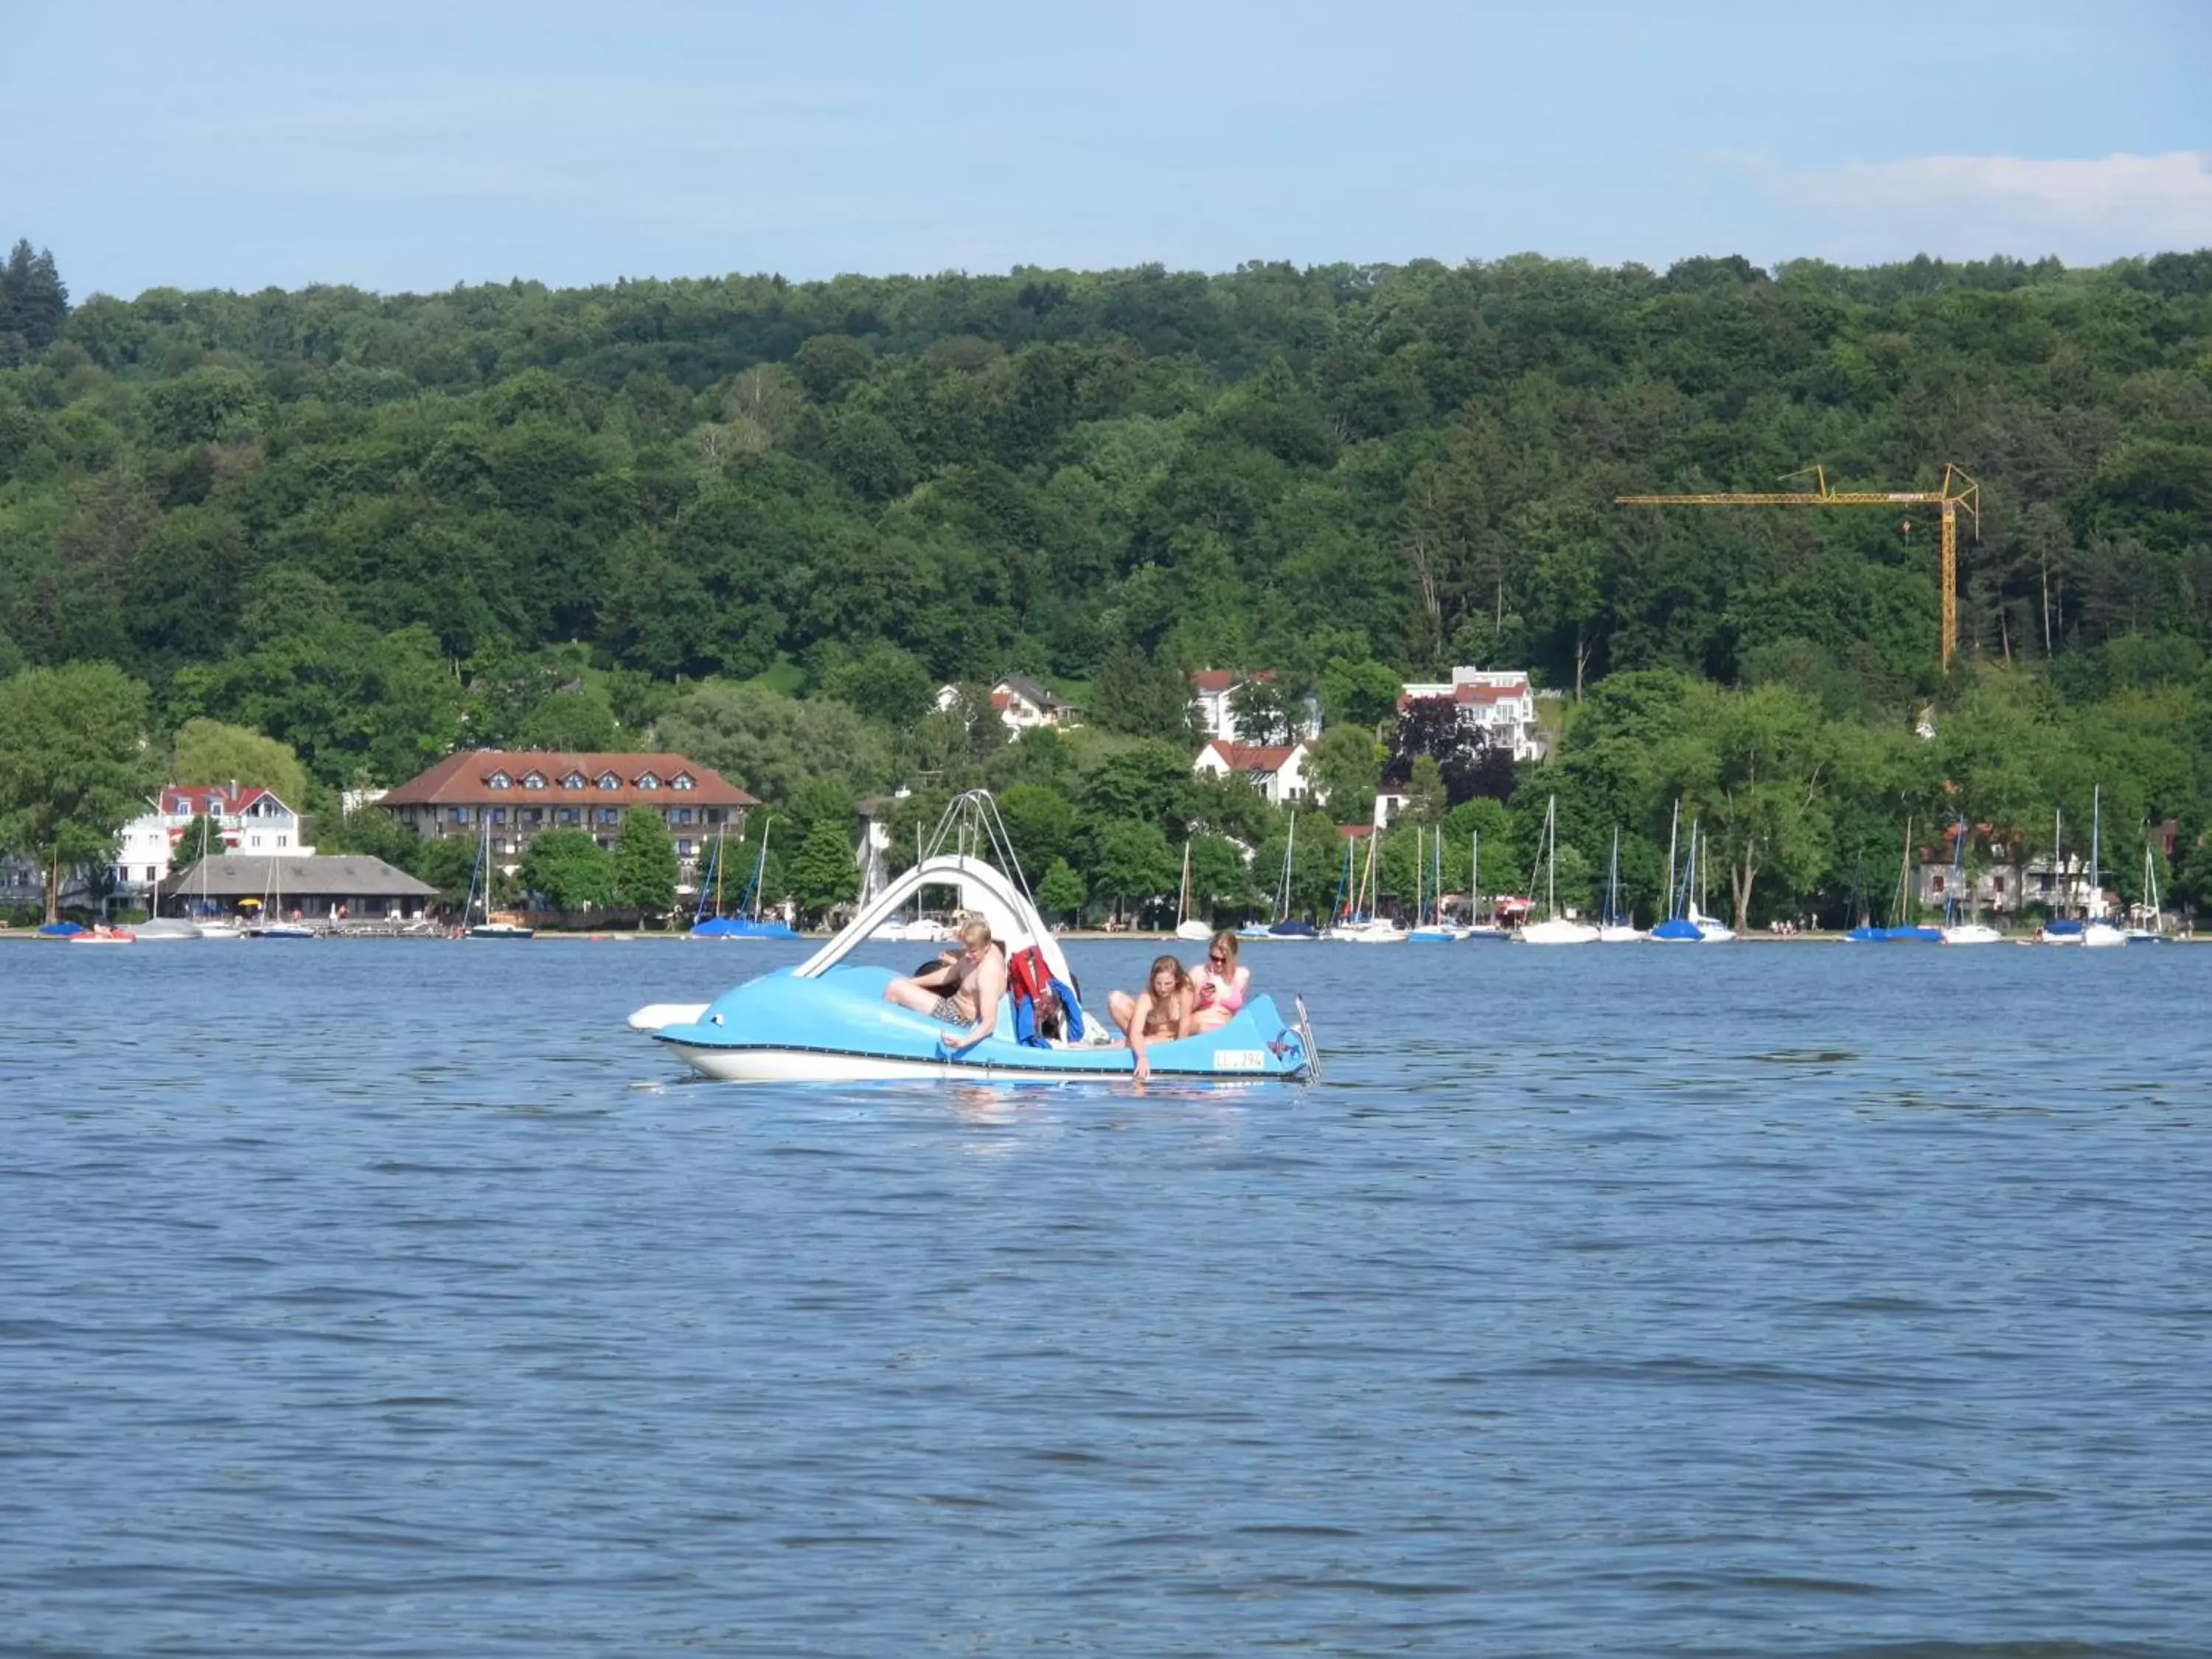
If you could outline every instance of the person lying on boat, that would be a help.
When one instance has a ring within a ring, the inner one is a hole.
[[[1145,990],[1133,998],[1119,989],[1109,994],[1109,1006],[1113,1019],[1121,1025],[1134,1054],[1134,1072],[1139,1080],[1149,1078],[1148,1044],[1192,1036],[1196,1030],[1197,995],[1181,962],[1172,955],[1162,955],[1152,963]]]
[[[1250,992],[1250,969],[1238,964],[1240,945],[1235,933],[1217,933],[1209,943],[1206,963],[1187,970],[1195,997],[1195,1028],[1201,1032],[1215,1030],[1226,1024],[1241,1010]]]
[[[942,1042],[948,1053],[960,1053],[988,1037],[996,1028],[1000,1003],[1007,986],[1004,953],[995,945],[988,922],[972,917],[958,929],[959,957],[948,988],[940,990],[915,976],[895,977],[884,989],[884,1000],[929,1016],[961,1030],[957,1039],[949,1035]]]

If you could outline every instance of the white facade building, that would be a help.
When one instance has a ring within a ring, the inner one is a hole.
[[[1253,745],[1218,738],[1209,741],[1194,762],[1194,772],[1219,776],[1240,774],[1252,780],[1272,805],[1305,801],[1310,791],[1304,770],[1310,752],[1304,740],[1290,745]]]
[[[118,891],[141,896],[167,879],[173,868],[189,866],[200,857],[201,848],[176,845],[192,818],[204,815],[216,825],[223,843],[212,853],[313,857],[315,848],[301,844],[300,815],[264,787],[232,785],[165,786],[149,804],[152,810],[124,826],[113,868]]]
[[[1541,759],[1548,750],[1548,741],[1539,727],[1536,716],[1536,695],[1525,672],[1480,670],[1455,666],[1449,682],[1404,684],[1400,698],[1401,710],[1409,701],[1445,698],[1455,702],[1462,724],[1485,735],[1493,745],[1510,747],[1516,761]]]
[[[1242,686],[1256,682],[1271,682],[1275,677],[1272,671],[1201,669],[1190,676],[1192,704],[1198,715],[1200,729],[1207,738],[1238,742],[1244,740],[1231,704],[1233,694]],[[1318,700],[1310,695],[1301,699],[1304,711],[1297,727],[1297,735],[1307,739],[1319,737],[1322,725]]]

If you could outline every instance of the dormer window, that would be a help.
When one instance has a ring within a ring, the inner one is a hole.
[[[562,780],[562,787],[568,790],[583,790],[586,786],[586,781],[580,772],[573,771]]]
[[[641,791],[655,791],[661,787],[660,781],[655,774],[648,771],[640,775],[636,781],[636,787]]]
[[[603,791],[611,791],[618,789],[621,786],[621,781],[617,775],[611,772],[601,774],[597,781],[597,787]]]
[[[512,787],[512,780],[504,771],[499,771],[490,775],[487,781],[488,787],[494,790],[505,790]]]
[[[679,791],[688,791],[695,788],[695,781],[687,772],[678,775],[672,781],[672,787]]]
[[[542,773],[534,770],[525,776],[523,781],[524,788],[531,790],[544,790],[546,787],[546,779]]]

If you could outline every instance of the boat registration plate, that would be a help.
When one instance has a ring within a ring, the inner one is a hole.
[[[1266,1054],[1262,1049],[1219,1049],[1215,1052],[1214,1061],[1218,1069],[1236,1072],[1258,1072],[1266,1069]]]

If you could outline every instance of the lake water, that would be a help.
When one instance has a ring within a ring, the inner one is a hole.
[[[1721,949],[1253,945],[1261,988],[1307,993],[1329,1075],[1312,1090],[769,1088],[690,1082],[621,1018],[644,1001],[700,1000],[793,946],[539,940],[526,945],[329,941],[0,951],[0,1645],[36,1654],[1235,1653],[2202,1653],[2212,1637],[2212,948],[1975,951],[1747,942]],[[1156,945],[1073,945],[1090,998],[1137,980]]]

